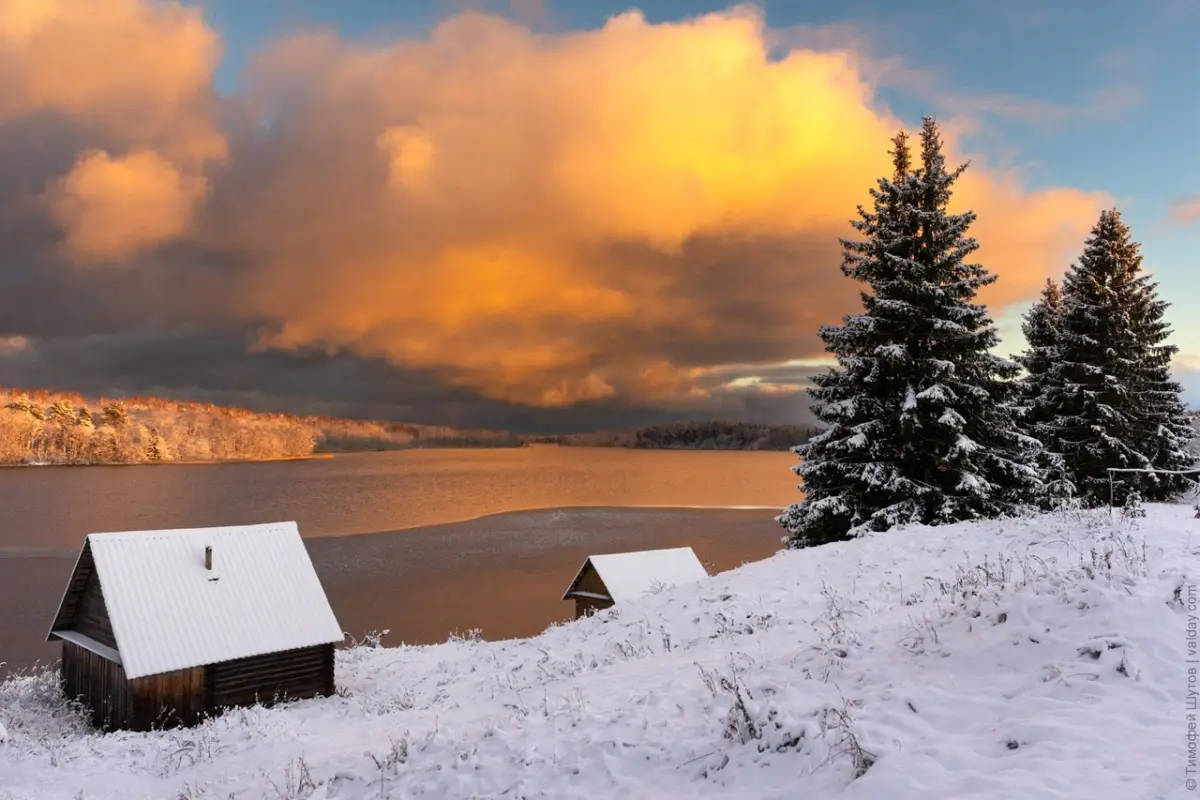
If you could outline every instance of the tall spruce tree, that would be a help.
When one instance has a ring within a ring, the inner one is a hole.
[[[1019,433],[1011,405],[1018,366],[988,353],[998,338],[985,308],[973,302],[978,290],[996,279],[981,266],[963,262],[979,245],[965,233],[975,217],[972,212],[951,215],[947,209],[953,185],[966,166],[948,172],[936,123],[927,117],[921,132],[921,164],[914,169],[903,132],[893,140],[893,178],[881,179],[872,193],[874,211],[859,208],[860,219],[851,223],[864,239],[843,241],[843,273],[869,287],[862,295],[863,314],[845,317],[843,326],[825,326],[818,333],[840,366],[814,379],[814,412],[827,429],[794,451],[804,460],[794,470],[804,480],[805,499],[785,510],[778,520],[788,530],[790,547],[812,546],[906,523],[937,524],[1010,513],[1038,489],[1037,442]]]
[[[1175,470],[1192,468],[1195,460],[1186,447],[1190,436],[1178,385],[1170,380],[1170,361],[1177,348],[1164,343],[1171,331],[1162,316],[1168,305],[1157,298],[1157,288],[1143,272],[1140,249],[1117,210],[1104,210],[1086,241],[1083,254],[1065,277],[1056,356],[1044,376],[1044,392],[1035,400],[1039,437],[1062,454],[1065,466],[1082,500],[1091,506],[1124,501],[1131,489],[1148,499],[1161,500],[1177,495],[1189,484],[1183,476],[1118,472],[1110,485],[1110,469]]]

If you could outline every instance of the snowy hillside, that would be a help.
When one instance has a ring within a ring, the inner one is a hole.
[[[277,798],[538,797],[561,798],[1021,798],[1165,797],[1184,786],[1186,673],[1188,608],[1195,616],[1200,524],[1188,506],[1153,506],[1145,518],[1111,525],[1105,512],[896,531],[862,540],[791,552],[524,640],[490,643],[460,639],[434,647],[348,649],[337,662],[340,696],[281,708],[236,711],[196,729],[147,735],[83,733],[55,703],[45,677],[11,681],[0,688],[0,798]]]

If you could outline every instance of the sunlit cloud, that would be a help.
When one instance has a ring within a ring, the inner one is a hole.
[[[0,357],[9,357],[26,352],[31,348],[32,344],[28,338],[23,336],[8,336],[6,337],[0,337]]]
[[[139,0],[0,0],[0,124],[43,111],[67,116],[91,138],[101,141],[155,148],[168,158],[192,161],[221,157],[226,147],[214,117],[212,77],[220,56],[220,41],[196,7]]]
[[[1168,221],[1180,224],[1190,224],[1200,221],[1200,194],[1192,194],[1175,198],[1171,201],[1168,211]]]
[[[52,215],[66,232],[65,244],[71,258],[81,260],[121,260],[157,243],[175,238],[187,231],[195,208],[203,198],[207,185],[203,178],[182,174],[169,162],[153,152],[143,151],[117,158],[96,150],[82,156],[70,173],[56,183],[48,194]]]
[[[153,275],[176,262],[155,250],[176,242],[200,254],[185,277],[204,286],[209,326],[242,332],[258,350],[347,352],[388,362],[484,398],[547,407],[582,403],[651,404],[666,408],[717,408],[731,397],[799,392],[805,381],[771,371],[822,357],[816,328],[855,310],[858,288],[840,275],[838,240],[877,177],[889,171],[888,140],[903,123],[878,98],[874,61],[844,38],[780,41],[750,6],[660,25],[629,11],[598,29],[545,34],[500,16],[464,11],[422,37],[369,46],[345,42],[328,33],[285,37],[258,53],[235,94],[218,107],[211,88],[220,42],[194,7],[134,0],[35,4],[0,0],[0,80],[0,133],[49,109],[67,122],[78,142],[70,158],[49,164],[37,191],[69,259],[114,262]],[[997,308],[1032,296],[1074,256],[1107,195],[1068,188],[1028,189],[1019,177],[961,149],[967,116],[945,120],[952,159],[973,158],[955,201],[978,212],[979,259],[1002,277],[984,299]],[[155,305],[156,319],[195,322],[196,298],[189,293]]]

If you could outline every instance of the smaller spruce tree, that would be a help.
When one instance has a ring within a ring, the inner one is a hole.
[[[1027,348],[1023,354],[1015,359],[1026,372],[1021,380],[1019,398],[1020,406],[1033,412],[1036,408],[1035,399],[1042,394],[1050,366],[1057,360],[1058,342],[1058,325],[1062,310],[1062,293],[1058,284],[1052,279],[1048,279],[1039,299],[1023,317],[1022,330],[1026,338]]]
[[[1154,472],[1143,475],[1138,487],[1143,500],[1158,502],[1176,499],[1194,486],[1198,475],[1184,473],[1197,468],[1197,458],[1188,445],[1195,434],[1182,399],[1182,387],[1171,378],[1170,368],[1172,359],[1179,347],[1166,343],[1172,332],[1164,317],[1169,304],[1158,297],[1157,286],[1148,275],[1142,274],[1136,277],[1136,291],[1130,312],[1131,324],[1137,345],[1137,357],[1132,364],[1130,382],[1134,436],[1140,450],[1149,460]],[[1140,254],[1137,263],[1140,268]]]
[[[1016,360],[1025,371],[1018,384],[1017,410],[1021,429],[1025,434],[1041,441],[1043,447],[1037,459],[1045,485],[1038,504],[1046,508],[1056,508],[1075,494],[1075,488],[1064,466],[1060,444],[1042,429],[1047,421],[1047,413],[1038,401],[1049,389],[1051,367],[1059,358],[1059,326],[1063,308],[1062,290],[1057,282],[1049,278],[1040,297],[1023,317],[1022,330],[1028,347]]]
[[[1112,501],[1121,506],[1130,487],[1136,487],[1139,480],[1128,473],[1118,473],[1111,484],[1109,469],[1148,469],[1153,463],[1140,451],[1133,381],[1143,350],[1134,319],[1135,309],[1143,300],[1143,289],[1138,279],[1141,258],[1128,230],[1116,210],[1104,210],[1086,241],[1083,253],[1064,278],[1062,309],[1057,328],[1058,347],[1043,377],[1042,394],[1034,400],[1039,438],[1062,455],[1064,466],[1081,500],[1088,505],[1100,505]]]

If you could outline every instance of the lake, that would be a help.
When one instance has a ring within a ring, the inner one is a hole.
[[[514,449],[393,451],[288,462],[100,467],[43,467],[0,469],[0,660],[11,668],[57,657],[57,647],[42,642],[83,538],[89,532],[244,524],[295,519],[343,628],[358,638],[368,630],[391,629],[384,642],[430,643],[445,640],[451,632],[479,629],[489,639],[532,635],[571,615],[571,604],[561,602],[562,592],[588,553],[690,545],[713,572],[770,555],[780,547],[781,530],[773,520],[779,509],[798,498],[792,453],[769,452],[658,451],[544,446]]]

